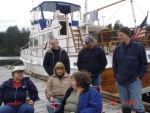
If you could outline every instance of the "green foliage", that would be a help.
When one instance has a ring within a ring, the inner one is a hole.
[[[9,53],[8,53],[7,49],[6,49],[2,47],[0,49],[0,56],[8,56]]]
[[[117,20],[114,25],[113,29],[116,30],[117,30],[122,26],[124,25],[119,21],[121,20]]]
[[[105,26],[111,30],[113,29],[113,28],[112,24],[109,24]]]
[[[27,44],[29,39],[28,38],[30,31],[29,33],[29,29],[26,30],[25,28],[21,28],[23,29],[20,31],[17,26],[11,26],[4,32],[0,32],[0,55],[3,56],[16,55],[20,55],[20,47],[22,47]]]
[[[150,24],[148,25],[147,26],[146,30],[149,31],[150,31]]]
[[[16,45],[14,48],[14,52],[15,56],[19,56],[20,54],[20,46]]]
[[[4,32],[0,32],[0,46],[1,48],[3,38],[4,36]]]
[[[114,25],[113,30],[117,30],[122,26],[124,25],[119,21],[121,20],[117,20]],[[112,37],[117,37],[117,32],[113,32],[112,35]]]

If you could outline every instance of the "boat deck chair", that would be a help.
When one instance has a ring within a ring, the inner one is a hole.
[[[101,90],[101,86],[91,86],[98,91],[100,94]],[[103,102],[102,104],[102,110],[103,108]],[[102,111],[99,113],[104,113]]]

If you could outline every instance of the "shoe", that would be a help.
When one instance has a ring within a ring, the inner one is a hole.
[[[131,113],[131,109],[129,108],[125,108],[127,109],[123,108],[122,109],[122,113]]]

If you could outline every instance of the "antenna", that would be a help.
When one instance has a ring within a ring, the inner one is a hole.
[[[32,9],[33,7],[34,0],[32,0]]]
[[[104,17],[106,16],[101,16],[103,24],[104,27]]]

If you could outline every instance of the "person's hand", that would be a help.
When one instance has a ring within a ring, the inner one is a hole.
[[[141,79],[137,76],[137,78],[135,79],[139,80]]]
[[[28,100],[30,101],[26,101],[27,104],[34,105],[34,104],[33,100]]]
[[[50,97],[50,102],[53,103],[54,103],[54,99],[51,95]]]

